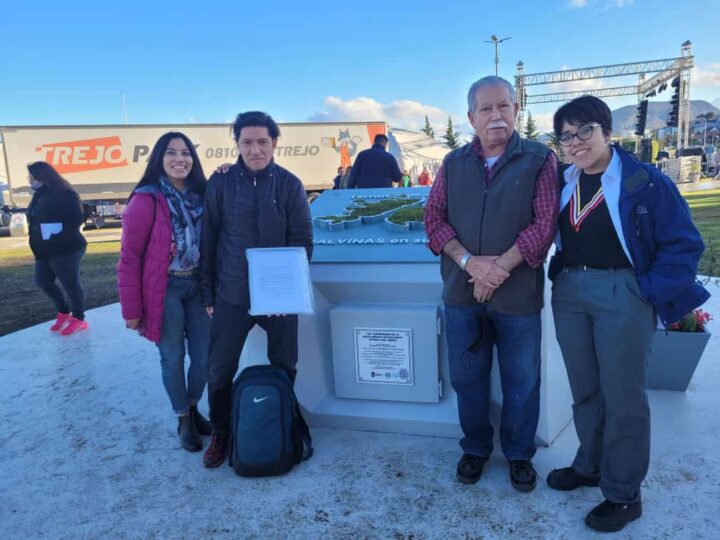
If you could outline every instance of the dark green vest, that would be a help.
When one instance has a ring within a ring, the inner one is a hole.
[[[449,224],[453,227],[461,244],[475,255],[501,255],[515,243],[519,233],[531,223],[533,216],[533,203],[537,177],[550,151],[545,145],[522,139],[514,132],[509,141],[506,150],[495,165],[492,181],[488,184],[483,161],[472,148],[472,143],[450,152],[443,162]],[[543,307],[544,273],[542,265],[534,269],[523,263],[512,271],[510,276],[494,293],[490,302],[491,309],[508,314],[520,314],[538,311]],[[474,305],[473,285],[468,283],[469,275],[460,269],[452,259],[443,252],[441,260],[441,271],[444,284],[443,299],[445,303],[456,305]]]

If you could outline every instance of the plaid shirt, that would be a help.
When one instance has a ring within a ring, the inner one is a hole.
[[[556,156],[551,151],[537,176],[533,204],[533,220],[517,237],[516,244],[526,263],[531,267],[538,267],[543,263],[556,232],[559,202],[558,181],[558,165]],[[439,255],[448,241],[458,235],[448,222],[444,167],[440,167],[425,207],[425,226],[429,241],[429,247],[434,254]],[[493,179],[495,167],[489,169],[484,159],[477,135],[472,142],[473,149],[482,158],[489,184]]]

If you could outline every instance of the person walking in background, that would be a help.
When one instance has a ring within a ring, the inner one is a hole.
[[[50,330],[65,336],[85,330],[89,327],[84,312],[84,294],[79,279],[80,262],[85,253],[87,243],[80,230],[84,220],[83,208],[79,195],[72,187],[50,164],[43,162],[36,162],[27,166],[29,174],[29,182],[34,193],[27,210],[29,226],[29,244],[35,258],[35,282],[52,301],[57,314],[56,319]],[[67,293],[68,300],[57,284],[58,279]]]
[[[399,187],[403,187],[405,188],[409,187],[413,187],[413,185],[410,174],[408,173],[407,169],[402,170],[402,175],[400,180]]]
[[[710,296],[696,280],[697,267],[704,248],[702,238],[693,223],[689,209],[673,182],[651,165],[643,163],[611,142],[612,114],[605,102],[593,96],[582,96],[562,106],[554,115],[554,132],[570,164],[561,178],[559,232],[556,238],[557,251],[550,264],[549,276],[552,281],[552,304],[556,335],[565,362],[573,398],[573,417],[580,445],[571,466],[551,471],[546,483],[555,490],[570,491],[585,486],[599,486],[605,500],[589,512],[584,520],[590,528],[614,533],[642,515],[641,486],[648,469],[650,454],[650,413],[646,392],[646,366],[658,319],[667,327],[704,302]]]
[[[392,188],[394,183],[399,183],[402,175],[394,156],[386,150],[389,140],[385,134],[377,134],[374,139],[372,147],[359,153],[352,168],[347,188]]]
[[[432,183],[431,179],[430,174],[426,167],[423,167],[422,171],[419,176],[418,179],[418,185],[421,186],[430,186]]]
[[[128,328],[136,331],[159,347],[162,380],[174,412],[178,417],[178,435],[183,448],[189,451],[202,450],[201,435],[211,435],[211,424],[199,412],[197,406],[206,386],[210,320],[201,302],[198,276],[204,193],[206,181],[194,144],[181,132],[168,132],[157,141],[150,155],[144,175],[133,191],[124,212],[120,259],[117,266],[118,284],[122,315]],[[186,379],[185,371],[186,340],[190,361]]]

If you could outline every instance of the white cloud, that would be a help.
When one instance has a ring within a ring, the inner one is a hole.
[[[607,84],[604,80],[596,79],[587,79],[582,80],[554,83],[538,87],[533,87],[529,90],[528,95],[532,95],[532,93],[541,94],[580,91],[585,91],[595,89],[605,88]],[[538,88],[540,89],[533,92],[534,88]]]
[[[609,9],[615,7],[623,7],[632,4],[635,0],[590,0],[590,3],[598,5],[602,9]],[[589,3],[588,0],[570,0],[570,7],[579,9],[588,7]]]
[[[720,86],[720,63],[710,65],[708,69],[695,68],[691,75],[691,90],[694,85],[701,86],[712,86],[716,87]]]
[[[385,121],[394,127],[416,130],[421,129],[424,125],[426,114],[437,135],[444,129],[449,115],[453,117],[453,122],[460,124],[463,119],[449,113],[443,109],[411,100],[397,100],[387,103],[381,103],[370,97],[358,97],[346,100],[335,96],[327,96],[323,101],[323,110],[310,115],[309,121],[371,121],[376,120]]]
[[[535,123],[538,131],[545,132],[553,132],[553,121],[554,113],[541,113],[535,114],[530,111],[532,115],[533,120]],[[525,117],[525,121],[527,121],[527,114]]]

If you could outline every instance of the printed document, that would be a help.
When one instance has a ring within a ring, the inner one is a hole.
[[[301,247],[288,247],[284,248],[252,248],[246,250],[249,273],[249,285],[251,305],[249,313],[253,316],[279,314],[308,314],[314,312],[314,302],[306,249]]]
[[[40,223],[41,231],[41,236],[43,240],[48,240],[52,235],[61,233],[63,229],[63,223]]]

